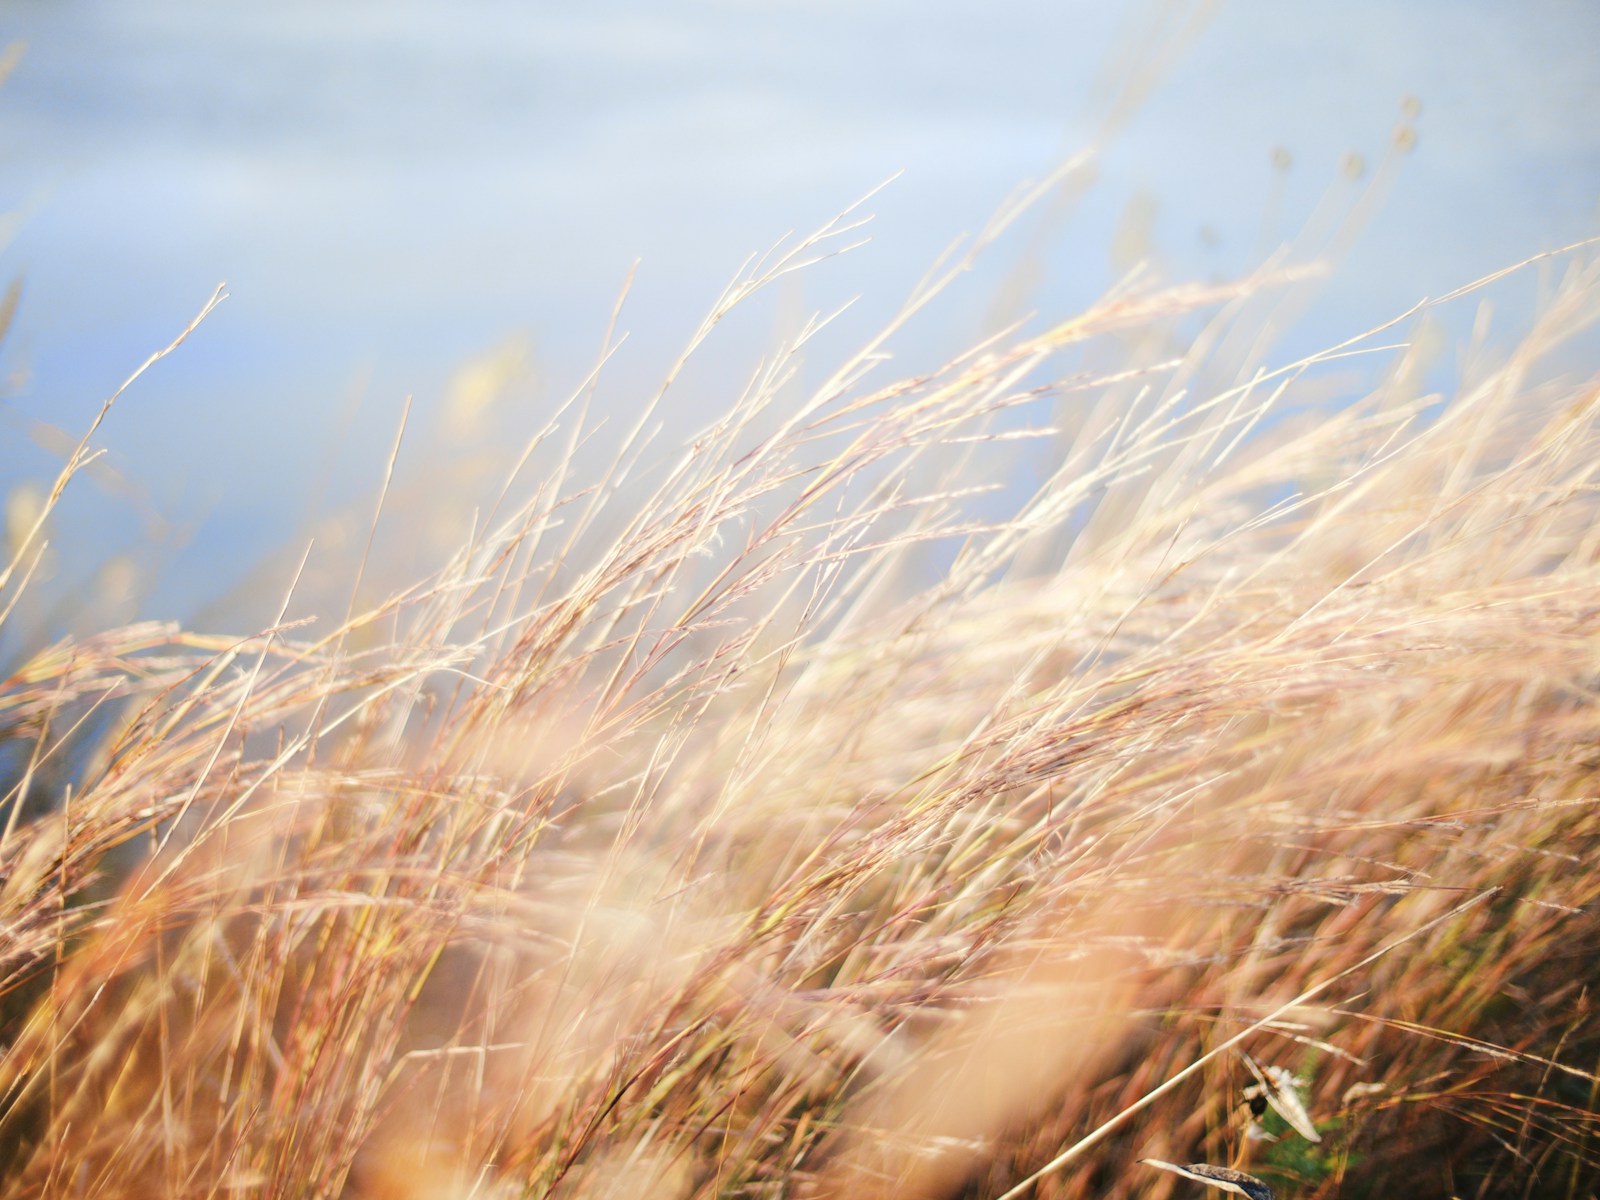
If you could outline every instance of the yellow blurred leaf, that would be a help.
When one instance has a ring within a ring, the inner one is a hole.
[[[468,438],[480,431],[485,414],[514,386],[531,378],[533,369],[531,347],[526,337],[519,335],[508,339],[484,354],[469,361],[456,370],[449,383],[444,413],[446,431],[453,437],[460,439]]]

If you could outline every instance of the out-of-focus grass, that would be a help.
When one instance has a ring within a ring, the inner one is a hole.
[[[643,419],[599,479],[576,477],[581,397],[531,441],[522,471],[435,574],[349,616],[229,638],[145,624],[31,649],[0,687],[12,772],[0,853],[4,996],[0,1004],[0,1194],[11,1196],[1169,1196],[1196,1185],[1135,1161],[1242,1163],[1285,1195],[1343,1195],[1588,1195],[1597,1184],[1597,935],[1600,386],[1542,366],[1600,313],[1595,262],[1580,251],[1545,258],[1549,301],[1525,340],[1495,362],[1480,353],[1447,406],[1425,395],[1405,324],[1278,368],[1219,363],[1218,348],[1246,342],[1284,272],[1206,289],[1125,288],[1078,317],[998,336],[927,375],[886,383],[877,340],[797,402],[785,384],[811,329],[775,354],[726,413],[680,446]],[[1320,1140],[1249,1141],[1243,1052],[1300,1076]],[[1294,412],[1324,365],[1364,351],[1392,356],[1387,381],[1328,410]],[[694,343],[753,291],[831,248],[843,222],[755,264],[719,301]],[[88,438],[14,544],[5,604],[23,592],[50,506],[83,463]],[[1187,350],[1172,339],[1199,312],[1211,320]]]

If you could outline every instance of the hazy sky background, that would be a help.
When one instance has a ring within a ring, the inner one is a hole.
[[[371,494],[404,395],[417,396],[410,455],[426,458],[429,423],[455,366],[515,335],[527,337],[538,382],[529,407],[554,405],[589,366],[629,265],[643,260],[623,324],[634,334],[607,387],[621,410],[656,377],[742,259],[792,229],[810,229],[898,170],[904,173],[871,203],[873,244],[797,282],[779,306],[795,312],[865,297],[839,333],[844,346],[889,311],[951,238],[976,228],[1021,181],[1042,176],[1092,137],[1109,96],[1151,44],[1136,33],[1161,7],[1080,2],[931,3],[926,0],[628,3],[429,2],[228,4],[157,0],[129,3],[0,2],[0,36],[28,46],[0,97],[1,206],[15,214],[3,272],[24,278],[23,306],[4,346],[4,486],[54,469],[27,432],[35,419],[78,431],[129,370],[170,339],[224,279],[232,296],[183,349],[133,388],[101,436],[117,469],[191,537],[170,547],[145,610],[173,616],[226,588],[303,520],[307,493],[326,487],[328,504]],[[1237,273],[1304,222],[1325,195],[1356,195],[1339,164],[1352,150],[1378,164],[1409,94],[1421,100],[1418,139],[1361,239],[1287,348],[1311,350],[1523,256],[1600,232],[1600,6],[1589,0],[1350,0],[1332,5],[1225,2],[1106,151],[1095,187],[1048,243],[1037,308],[1060,318],[1115,278],[1109,248],[1129,211],[1146,213],[1151,256],[1173,278]],[[144,537],[133,506],[91,484],[62,514],[62,541],[110,554]],[[952,351],[983,331],[984,279],[900,343],[908,362]],[[730,330],[725,384],[739,381],[775,326]],[[704,377],[707,406],[726,404],[715,373]],[[995,256],[997,283],[1027,236]],[[1271,166],[1277,147],[1293,156],[1287,176]]]

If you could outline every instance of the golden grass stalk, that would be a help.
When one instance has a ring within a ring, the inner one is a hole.
[[[1597,1030],[1589,1011],[1597,895],[1597,386],[1544,365],[1597,316],[1595,263],[1566,251],[1541,317],[1511,354],[1468,375],[1448,406],[1415,393],[1419,351],[1397,342],[1382,382],[1325,410],[1301,405],[1329,365],[1372,351],[1369,337],[1275,369],[1218,360],[1280,273],[1227,288],[1121,291],[1077,318],[997,337],[928,374],[882,384],[879,338],[797,403],[789,384],[815,323],[758,370],[740,401],[667,459],[645,418],[598,480],[574,479],[585,410],[575,401],[533,439],[504,493],[437,574],[326,629],[287,619],[254,637],[222,639],[144,625],[36,650],[0,688],[14,772],[0,863],[6,997],[0,1059],[0,1194],[22,1196],[1164,1196],[1191,1167],[1156,1183],[1134,1161],[1234,1160],[1245,1062],[1308,1080],[1296,1127],[1239,1178],[1301,1196],[1362,1195],[1403,1177],[1420,1191],[1479,1196],[1532,1177],[1545,1194],[1581,1195],[1594,1184]],[[719,301],[691,351],[732,305],[833,246],[849,218],[750,267]],[[1216,314],[1187,353],[1170,341],[1196,311]]]

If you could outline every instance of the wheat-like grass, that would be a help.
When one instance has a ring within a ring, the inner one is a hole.
[[[1229,287],[1120,290],[1075,319],[1000,335],[927,375],[887,382],[878,338],[796,404],[789,383],[813,325],[759,369],[736,404],[666,459],[644,419],[599,479],[576,478],[582,396],[533,439],[512,482],[437,574],[326,627],[294,622],[292,588],[273,629],[231,639],[142,624],[31,651],[0,688],[13,782],[0,858],[6,990],[0,1061],[0,1194],[20,1196],[1146,1196],[1179,1194],[1133,1162],[1233,1157],[1240,1090],[1303,1075],[1302,1131],[1250,1166],[1287,1194],[1361,1196],[1398,1176],[1437,1194],[1583,1194],[1595,1184],[1597,808],[1597,383],[1544,368],[1599,312],[1595,263],[1581,249],[1543,258],[1556,281],[1529,336],[1441,407],[1416,392],[1411,349],[1369,394],[1295,413],[1319,372],[1406,330],[1403,322],[1279,368],[1222,359],[1282,270]],[[734,304],[840,244],[850,215],[750,266],[712,309],[691,353]],[[958,260],[911,297],[895,328],[962,271]],[[0,583],[23,588],[42,515]],[[1186,352],[1171,341],[1198,312],[1211,322]],[[1013,473],[1043,463],[1042,484],[1025,495]],[[42,512],[84,462],[87,437]]]

